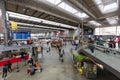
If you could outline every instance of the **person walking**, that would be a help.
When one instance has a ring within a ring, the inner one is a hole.
[[[58,51],[59,49],[59,56],[61,53],[61,47],[59,47]]]
[[[94,44],[93,46],[94,42],[90,37],[89,39],[89,45],[88,46],[91,52],[94,53]]]
[[[60,53],[59,58],[60,61],[63,62],[64,62],[63,55],[63,53]]]
[[[62,52],[65,57],[65,52],[63,48]]]
[[[41,46],[41,54],[43,57],[43,46]]]
[[[7,64],[4,64],[2,74],[3,72],[2,77],[3,78],[5,79],[3,80],[5,80],[7,76],[7,72],[8,68]]]
[[[12,67],[11,69],[12,64],[9,60],[7,63],[9,73],[10,72],[12,72]]]
[[[28,59],[28,64],[33,65],[34,65],[34,61],[32,57],[31,57],[29,61]]]

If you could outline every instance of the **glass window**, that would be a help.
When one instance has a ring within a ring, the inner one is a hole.
[[[95,35],[116,35],[116,32],[118,37],[119,35],[120,37],[120,26],[116,26],[118,27],[114,26],[112,27],[107,27],[99,28],[95,28]],[[117,27],[117,31],[116,30]]]

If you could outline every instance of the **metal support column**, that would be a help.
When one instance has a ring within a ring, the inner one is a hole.
[[[80,28],[80,22],[78,25],[78,40],[80,40],[80,31],[81,33]]]
[[[83,43],[84,34],[83,23],[83,17],[82,19],[81,25],[82,27],[82,41]]]
[[[35,62],[38,61],[38,50],[37,49],[39,48],[35,47],[32,47],[32,55],[33,59]]]
[[[8,36],[7,27],[6,14],[5,1],[6,0],[0,0],[0,5],[2,12],[1,10],[2,14],[2,24],[4,36],[4,40],[6,47],[8,44]]]
[[[117,35],[117,25],[116,27],[116,37]]]

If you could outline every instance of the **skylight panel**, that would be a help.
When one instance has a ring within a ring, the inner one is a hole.
[[[72,11],[72,7],[66,4],[65,5],[65,10],[69,11],[70,13]]]
[[[115,11],[119,8],[118,7],[117,3],[114,3],[104,6],[104,13],[105,11],[108,12],[106,13]]]
[[[66,3],[62,2],[62,3],[58,5],[59,7],[65,9],[65,7]]]
[[[96,4],[101,4],[103,2],[100,0],[94,0]]]
[[[118,16],[113,16],[115,17],[106,18],[110,25],[111,24],[117,24],[118,22]]]
[[[84,13],[79,12],[75,14],[77,16],[81,18],[88,18],[89,16],[88,15]]]
[[[88,18],[89,16],[87,14],[83,13],[80,12],[71,6],[67,4],[64,2],[63,2],[57,6],[75,15],[81,18]]]
[[[72,13],[74,13],[79,12],[75,9],[72,9]]]
[[[56,5],[62,1],[60,0],[45,0],[47,1],[55,5]]]
[[[66,26],[64,27],[70,28],[77,29],[77,27],[69,26],[71,25],[61,24],[61,23],[58,25],[62,26]]]
[[[98,7],[103,14],[104,14],[116,11],[117,9],[118,11],[118,7],[119,3],[118,5],[119,0],[95,0],[93,1],[97,4],[95,5],[98,5]]]
[[[101,26],[101,24],[95,21],[90,21],[87,23],[91,23],[89,24],[96,26]]]
[[[78,12],[78,11],[69,5],[64,2],[63,2],[57,6],[71,13],[75,13]]]

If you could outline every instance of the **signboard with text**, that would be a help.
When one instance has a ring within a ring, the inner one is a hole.
[[[12,31],[13,30],[17,30],[18,28],[17,22],[12,21],[11,24]]]
[[[20,31],[16,32],[12,32],[11,36],[12,40],[26,40],[31,37],[31,36],[29,31]]]

